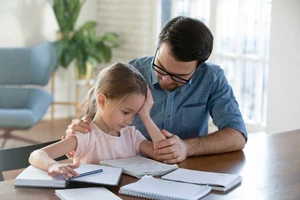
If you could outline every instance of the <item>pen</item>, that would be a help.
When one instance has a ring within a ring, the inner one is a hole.
[[[74,176],[69,179],[73,179],[81,177],[90,175],[102,172],[104,170],[102,169],[97,169],[99,170],[95,170],[83,173],[79,174],[78,176]]]

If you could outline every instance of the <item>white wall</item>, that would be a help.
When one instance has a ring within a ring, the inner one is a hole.
[[[157,46],[158,30],[157,22],[159,17],[157,11],[158,0],[153,0],[98,0],[98,32],[102,33],[111,31],[116,32],[119,36],[120,44],[118,48],[114,49],[111,63],[119,61],[127,62],[137,57],[153,55]]]
[[[15,1],[0,0],[0,23],[1,27],[0,40],[0,47],[13,47],[32,46],[44,41],[54,41],[56,38],[56,31],[58,30],[58,26],[52,9],[48,0],[13,0]],[[85,3],[79,16],[76,26],[77,27],[83,23],[88,20],[96,20],[97,16],[97,0],[89,0],[85,2]]]
[[[268,97],[267,120],[266,133],[275,133],[289,130],[298,129],[300,128],[299,116],[300,112],[300,89],[298,88],[300,85],[300,12],[300,0],[273,0],[272,7],[271,39],[271,41],[269,76]]]

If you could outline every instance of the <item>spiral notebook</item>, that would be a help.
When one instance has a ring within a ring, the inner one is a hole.
[[[208,194],[211,190],[211,186],[205,186],[186,183],[177,182],[159,179],[151,176],[146,175],[136,182],[121,187],[119,191],[120,194],[128,195],[133,196],[144,198],[160,200],[196,200]]]

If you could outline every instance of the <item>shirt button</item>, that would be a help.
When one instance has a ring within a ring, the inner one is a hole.
[[[168,113],[167,115],[168,119],[170,117],[170,113]]]

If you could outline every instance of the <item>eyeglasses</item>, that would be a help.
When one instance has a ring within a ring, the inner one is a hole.
[[[197,66],[193,73],[191,77],[188,79],[184,79],[175,75],[172,74],[168,72],[162,68],[158,66],[155,64],[156,56],[158,49],[157,49],[155,53],[154,60],[153,58],[152,66],[153,70],[154,70],[158,73],[164,76],[165,76],[169,75],[172,79],[173,80],[179,83],[183,84],[187,84],[191,79],[195,73],[195,72],[197,68]]]

